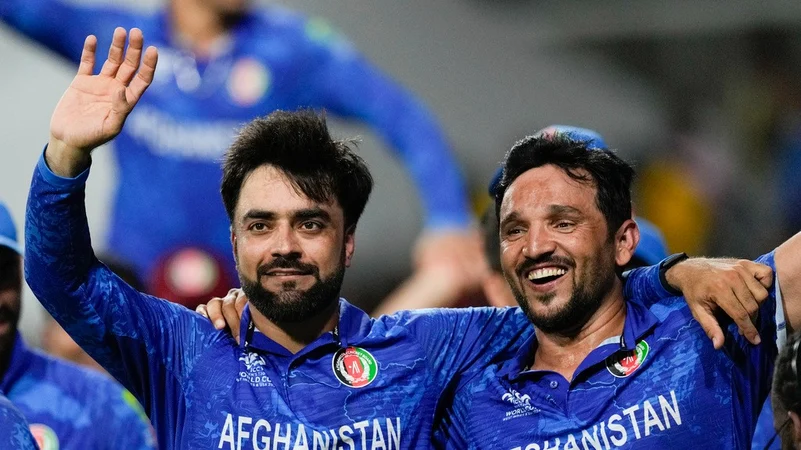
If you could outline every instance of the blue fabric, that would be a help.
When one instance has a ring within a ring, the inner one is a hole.
[[[34,430],[50,443],[57,442],[58,446],[44,448],[57,448],[61,450],[105,449],[154,450],[156,446],[154,434],[146,416],[131,394],[105,375],[52,357],[26,347],[18,334],[12,350],[10,365],[0,381],[0,388],[24,415]]]
[[[692,317],[682,296],[664,300],[648,307],[639,301],[644,294],[633,289],[633,297],[629,298],[623,336],[604,341],[580,364],[571,383],[555,372],[529,370],[536,347],[536,337],[530,337],[515,357],[460,380],[452,407],[446,409],[443,425],[437,434],[447,448],[528,450],[597,448],[604,449],[718,448],[749,449],[757,416],[770,389],[774,361],[777,354],[776,331],[785,325],[775,323],[776,294],[771,288],[769,300],[762,305],[756,325],[763,339],[761,346],[752,346],[738,333],[734,325],[728,327],[724,350],[716,351],[700,326]],[[606,360],[620,361],[621,351],[630,351],[644,342],[649,347],[645,357],[624,377]],[[757,260],[775,269],[773,252]]]
[[[768,397],[758,418],[752,441],[752,449],[757,450],[763,450],[768,442],[776,435],[776,430],[774,426],[774,417],[770,397]],[[778,435],[769,448],[767,449],[774,450],[781,450],[781,439]]]
[[[0,448],[11,450],[37,450],[38,448],[29,430],[27,422],[21,412],[16,408],[12,404],[9,400],[0,393]]]
[[[143,405],[155,428],[161,450],[183,448],[260,448],[279,442],[285,448],[318,442],[321,446],[354,445],[359,448],[429,449],[433,425],[439,420],[440,400],[449,396],[457,376],[486,367],[492,360],[509,358],[532,333],[532,327],[519,308],[478,308],[413,311],[375,319],[341,299],[337,334],[326,333],[295,355],[252,328],[247,309],[240,330],[241,346],[229,334],[214,329],[207,319],[178,305],[134,291],[98,261],[92,252],[83,201],[86,172],[75,179],[59,178],[48,169],[43,154],[34,173],[26,215],[26,279],[38,299],[84,349],[128,388]],[[339,382],[333,367],[337,351],[356,346],[370,353],[378,364],[378,374],[372,383],[357,389]],[[660,281],[646,269],[632,271],[628,282],[644,286]]]
[[[162,450],[182,448],[264,448],[269,444],[284,448],[317,442],[337,448],[352,443],[357,447],[385,444],[385,448],[428,449],[439,400],[456,375],[475,367],[484,367],[496,356],[512,351],[530,329],[526,318],[517,308],[497,309],[425,310],[372,319],[342,299],[337,338],[328,332],[294,356],[256,331],[240,346],[226,333],[215,330],[208,320],[178,305],[136,292],[96,260],[91,249],[83,202],[82,179],[55,181],[42,157],[34,174],[26,217],[26,279],[39,300],[85,350],[113,374],[142,403],[153,424]],[[379,367],[374,382],[356,389],[339,382],[332,366],[335,352],[346,347],[359,347],[371,353]],[[242,326],[245,331],[250,323],[246,316]]]
[[[0,246],[4,246],[10,248],[20,254],[22,253],[17,237],[17,233],[15,225],[11,215],[6,205],[0,200]]]
[[[292,110],[302,107],[324,108],[331,114],[368,123],[395,151],[412,176],[422,199],[426,226],[433,228],[465,228],[472,219],[462,178],[445,137],[430,112],[419,101],[366,60],[324,22],[272,7],[250,13],[233,28],[230,43],[212,61],[197,60],[170,35],[171,23],[163,11],[151,16],[114,8],[80,5],[58,0],[3,0],[0,4],[0,20],[77,64],[85,36],[94,33],[98,38],[98,55],[105,55],[115,26],[141,28],[148,45],[158,46],[160,54],[156,78],[127,121],[122,133],[114,140],[119,182],[112,210],[108,246],[115,255],[133,264],[141,276],[150,276],[159,258],[185,245],[205,248],[226,262],[231,276],[235,275],[229,236],[229,224],[219,195],[220,161],[238,127],[256,117],[278,109]]]

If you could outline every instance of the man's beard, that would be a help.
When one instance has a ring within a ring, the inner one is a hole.
[[[325,279],[321,279],[318,267],[292,259],[280,257],[270,263],[259,267],[257,271],[257,280],[247,279],[240,271],[240,282],[250,304],[273,323],[298,323],[311,318],[330,307],[338,299],[345,272],[344,261],[338,266],[333,274]],[[296,269],[313,276],[317,281],[307,290],[297,290],[295,281],[284,281],[281,292],[273,292],[263,287],[259,280],[271,270],[278,268]]]
[[[560,309],[548,315],[540,315],[535,313],[521,287],[508,280],[513,293],[520,307],[536,328],[545,333],[567,336],[573,336],[579,332],[601,305],[607,292],[611,291],[616,275],[613,269],[607,269],[599,258],[586,266],[581,279],[573,279],[573,288],[571,296],[567,303]],[[551,262],[575,268],[575,261],[567,258],[548,256],[532,262],[528,266],[545,262]],[[556,293],[552,292],[538,297],[532,300],[547,305],[555,298]]]

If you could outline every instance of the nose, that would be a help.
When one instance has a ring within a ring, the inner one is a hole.
[[[281,256],[287,258],[299,258],[302,252],[294,228],[288,224],[286,225],[280,225],[277,230],[273,233],[271,245],[271,253],[273,257]]]
[[[530,259],[535,259],[546,254],[550,254],[555,252],[557,248],[556,242],[550,230],[545,226],[538,226],[536,227],[531,227],[528,231],[525,244],[523,248],[523,256]]]

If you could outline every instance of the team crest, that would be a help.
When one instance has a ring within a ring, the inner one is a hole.
[[[626,352],[618,352],[610,356],[606,360],[606,364],[607,368],[612,375],[619,378],[624,378],[629,376],[641,366],[649,352],[650,348],[645,340],[638,342],[634,350]]]
[[[30,424],[30,431],[36,442],[40,450],[59,450],[59,441],[57,436],[53,430],[45,424]]]
[[[344,385],[355,388],[360,388],[368,385],[375,379],[378,371],[378,366],[374,357],[367,351],[358,347],[347,347],[349,348],[339,349],[334,355],[332,361],[332,369],[337,379]]]
[[[239,105],[245,107],[251,106],[258,102],[267,92],[270,86],[271,76],[269,69],[258,60],[251,58],[244,58],[237,61],[231,70],[229,77],[227,86],[228,92],[234,102]]]

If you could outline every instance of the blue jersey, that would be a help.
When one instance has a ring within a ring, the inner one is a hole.
[[[142,276],[148,276],[160,257],[183,246],[197,246],[211,251],[228,262],[230,273],[236,280],[229,236],[229,224],[219,195],[220,161],[238,127],[258,116],[280,109],[292,110],[302,107],[326,108],[332,114],[368,123],[397,153],[412,176],[419,191],[429,227],[467,227],[471,218],[462,179],[444,136],[430,113],[410,94],[378,70],[319,19],[309,19],[273,6],[247,15],[231,30],[230,37],[210,61],[199,60],[177,43],[166,11],[148,15],[95,6],[81,6],[59,0],[4,0],[0,2],[0,20],[78,64],[85,36],[94,33],[98,38],[98,49],[108,48],[114,27],[138,27],[143,31],[147,44],[159,47],[159,64],[154,81],[114,142],[119,171],[117,190],[109,226],[109,247],[114,254],[133,264]]]
[[[591,352],[579,366],[570,382],[555,372],[529,370],[537,344],[533,335],[509,361],[496,364],[459,382],[455,398],[438,433],[447,448],[520,450],[709,448],[722,449],[749,449],[757,416],[770,389],[774,360],[777,354],[775,338],[785,327],[779,291],[771,288],[769,299],[761,306],[757,325],[763,344],[754,347],[732,327],[728,327],[724,350],[716,351],[700,326],[692,317],[681,296],[647,307],[639,302],[636,294],[626,302],[627,315],[622,336],[608,339]],[[775,269],[772,252],[759,260]]]
[[[83,183],[89,171],[75,179],[60,178],[49,171],[43,157],[34,174],[26,217],[26,278],[37,298],[76,341],[139,399],[151,419],[162,450],[211,448],[226,449],[355,448],[428,449],[439,400],[457,375],[474,366],[485,367],[492,359],[510,349],[530,330],[526,317],[516,308],[497,309],[487,308],[410,312],[374,319],[342,299],[336,333],[326,333],[294,355],[253,328],[246,314],[242,323],[243,342],[239,346],[229,334],[215,329],[207,319],[181,306],[139,293],[125,284],[93,256],[83,202]]]
[[[752,441],[752,449],[759,450],[765,449],[768,442],[775,437],[773,443],[766,449],[775,450],[781,450],[782,446],[781,436],[777,436],[776,430],[774,424],[774,418],[771,399],[768,397],[758,418]]]
[[[27,348],[18,334],[12,350],[10,366],[0,381],[0,388],[25,416],[30,424],[30,428],[42,449],[81,450],[89,449],[96,450],[152,450],[156,448],[155,437],[147,418],[142,409],[131,394],[104,374],[66,362]]]
[[[487,366],[492,360],[508,358],[533,332],[528,320],[518,308],[477,308],[404,312],[375,319],[341,299],[337,332],[326,333],[294,355],[253,328],[247,309],[242,319],[240,345],[227,333],[214,329],[208,320],[184,307],[137,292],[102,265],[92,253],[83,200],[87,171],[72,180],[53,175],[42,156],[34,174],[26,215],[25,278],[39,300],[85,350],[131,390],[144,406],[156,430],[161,450],[178,448],[259,449],[337,449],[342,448],[423,449],[429,447],[433,428],[458,375]],[[630,276],[630,285],[645,287],[658,278],[645,269]]]
[[[15,408],[7,398],[0,394],[0,448],[10,450],[36,450],[38,449],[28,428],[28,424],[20,411]]]

